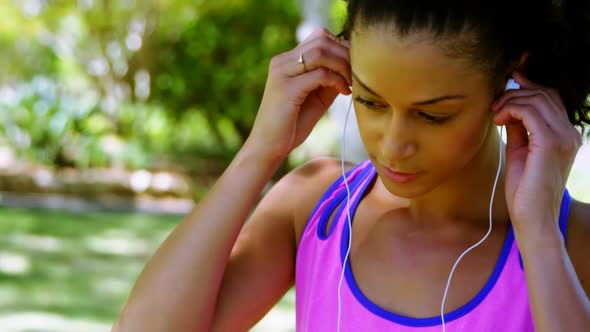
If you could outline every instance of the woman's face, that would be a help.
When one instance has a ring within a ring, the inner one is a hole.
[[[356,31],[351,35],[351,60],[353,75],[353,95],[358,123],[363,143],[385,186],[392,194],[408,198],[423,195],[456,176],[461,176],[461,172],[481,151],[493,128],[490,115],[490,107],[493,97],[488,76],[466,60],[452,58],[446,55],[441,47],[434,44],[428,33],[415,33],[401,39],[393,34],[391,29],[375,27],[371,29]],[[398,172],[414,174],[410,176],[398,175],[388,175],[386,168]]]

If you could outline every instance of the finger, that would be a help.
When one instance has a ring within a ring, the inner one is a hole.
[[[572,124],[569,120],[565,106],[558,90],[554,88],[546,87],[537,84],[531,81],[521,73],[517,71],[513,73],[514,79],[524,88],[538,91],[545,98],[540,98],[539,95],[531,97],[538,110],[546,120],[546,122],[553,130],[555,137],[551,139],[546,144],[551,142],[553,147],[559,149],[562,156],[562,160],[566,161],[576,154],[582,142],[581,135]],[[548,101],[551,107],[542,107],[536,106]],[[516,99],[510,99],[511,103]]]
[[[335,55],[339,55],[350,60],[349,51],[349,42],[340,39],[324,28],[315,31],[295,48],[292,50],[273,57],[274,66],[282,66],[286,64],[293,64],[293,58],[297,63],[298,58],[302,51],[304,52],[312,47],[312,45],[319,46],[323,43],[333,45],[338,49],[333,49],[329,48]]]
[[[541,93],[537,90],[529,90],[523,95],[513,97],[507,100],[512,104],[523,105],[532,105],[537,113],[539,113],[550,127],[559,134],[568,132],[571,126],[569,120],[565,111],[559,110],[555,110],[555,105],[548,99],[547,95]]]
[[[341,75],[350,85],[352,80],[350,61],[350,56],[347,48],[340,44],[326,37],[322,37],[310,43],[300,50],[296,49],[291,52],[291,57],[289,61],[283,60],[284,68],[283,70],[287,76],[293,77],[302,74],[304,71],[298,60],[300,55],[303,58],[305,71],[312,71],[318,68],[323,67],[333,71]]]
[[[520,121],[528,132],[537,139],[537,142],[544,142],[557,139],[556,135],[549,125],[538,112],[536,112],[533,106],[529,104],[527,105],[521,105],[510,103],[505,105],[503,109],[493,118],[494,122],[498,125],[506,125],[515,120]]]
[[[507,140],[506,147],[506,151],[509,152],[515,151],[523,147],[528,147],[529,139],[527,130],[521,121],[514,120],[514,119],[505,124],[506,130],[506,135]]]
[[[521,86],[521,89],[539,89],[544,87],[540,85],[533,82],[526,77],[522,73],[518,71],[514,71],[512,74],[512,78]]]
[[[303,52],[302,56],[305,62],[305,69],[309,72],[321,67],[331,70],[341,75],[347,82],[350,86],[352,83],[352,76],[350,62],[348,55],[344,56],[338,54],[334,54],[336,50],[325,45],[319,47],[315,47]]]
[[[565,109],[561,96],[558,91],[554,88],[543,86],[535,83],[531,81],[519,71],[513,72],[513,77],[517,83],[526,89],[539,89],[545,94],[558,106],[562,109]]]
[[[325,36],[321,36],[306,44],[303,44],[298,47],[298,52],[307,52],[311,49],[318,48],[323,48],[330,53],[336,56],[338,56],[346,60],[350,64],[350,50],[348,46],[339,41],[331,39],[330,37]]]
[[[351,81],[350,56],[349,48],[326,36],[321,36],[309,42],[301,45],[292,51],[291,50],[292,58],[299,59],[300,54],[304,61],[306,71],[311,71],[326,63],[327,57],[334,59],[334,65],[328,68],[342,74],[347,80]],[[293,70],[288,71],[291,77],[302,73],[301,65],[297,62],[297,68],[292,67],[293,62],[290,59],[289,64]]]
[[[492,111],[496,111],[502,107],[507,101],[517,97],[526,97],[538,95],[542,95],[546,97],[548,102],[552,105],[553,108],[563,110],[564,108],[551,97],[549,91],[545,91],[544,89],[538,89],[527,89],[513,90],[509,90],[503,93],[503,95],[492,104]]]
[[[345,57],[349,57],[348,54],[349,42],[343,40],[338,37],[325,28],[321,28],[316,30],[307,38],[303,41],[295,48],[291,52],[295,54],[297,58],[301,52],[304,52],[314,46],[319,46],[319,43],[332,44],[340,48],[342,52],[339,54]],[[339,53],[334,53],[337,55]]]
[[[296,105],[301,105],[312,92],[320,88],[331,88],[335,90],[332,100],[322,100],[326,108],[330,106],[334,99],[337,95],[336,91],[346,95],[351,93],[346,81],[339,75],[325,68],[319,68],[298,76],[291,78],[287,81],[288,87],[288,95],[293,100]]]

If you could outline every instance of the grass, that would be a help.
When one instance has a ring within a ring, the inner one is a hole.
[[[117,315],[135,279],[154,250],[175,225],[179,218],[171,217],[128,214],[87,213],[81,214],[56,211],[1,208],[0,213],[0,286],[0,330],[7,331],[7,326],[14,322],[15,317],[26,317],[30,315],[47,320],[56,319],[65,321],[64,326],[71,322],[87,321],[110,326]],[[54,328],[33,327],[15,331],[59,331]],[[23,326],[27,327],[27,322],[22,321]]]
[[[32,210],[9,208],[0,208],[0,298],[0,332],[90,332],[109,331],[133,284],[148,259],[181,218],[179,217],[116,213],[76,213],[52,210]],[[280,325],[285,325],[285,319],[292,321],[294,309],[294,294],[290,291],[270,314],[253,330],[258,332],[269,331],[280,331]]]

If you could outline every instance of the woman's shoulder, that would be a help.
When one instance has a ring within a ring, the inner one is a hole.
[[[572,199],[568,221],[567,234],[567,250],[573,265],[587,295],[590,296],[590,208],[590,204]]]
[[[284,180],[291,184],[292,191],[290,195],[293,199],[294,226],[297,243],[297,245],[303,230],[313,210],[323,195],[330,186],[342,176],[342,167],[341,160],[327,157],[323,157],[314,159],[294,169],[284,177]],[[356,166],[354,163],[345,162],[344,167],[346,171]]]

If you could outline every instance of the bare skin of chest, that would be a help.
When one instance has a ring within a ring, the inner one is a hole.
[[[411,219],[403,208],[384,213],[363,199],[358,207],[353,220],[352,246],[349,259],[357,285],[367,298],[385,310],[406,316],[420,318],[439,316],[441,303],[449,273],[454,263],[463,251],[479,241],[487,231],[487,227],[466,227],[464,223],[453,225],[437,226],[422,224]],[[484,243],[468,253],[461,261],[454,274],[445,305],[445,313],[451,312],[467,303],[477,295],[487,282],[495,267],[503,247],[507,232],[507,225],[495,225],[492,232]]]

